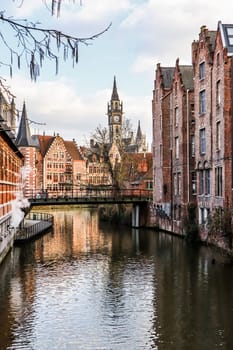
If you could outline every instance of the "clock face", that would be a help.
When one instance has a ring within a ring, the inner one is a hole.
[[[118,115],[115,115],[114,117],[114,121],[117,122],[119,122],[120,118]]]

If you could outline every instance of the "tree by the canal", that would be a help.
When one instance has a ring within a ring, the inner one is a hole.
[[[111,154],[110,153],[111,144],[110,140],[109,129],[105,126],[103,127],[100,123],[96,128],[91,134],[90,141],[86,140],[86,144],[85,151],[87,158],[95,154],[102,157],[104,161],[108,166],[112,181],[112,185],[117,188],[121,188],[124,180],[126,176],[126,165],[128,157],[125,148],[124,140],[128,138],[133,132],[132,121],[128,118],[124,118],[122,125],[121,142],[117,143],[117,148],[119,152],[119,157],[118,161],[113,163]],[[122,161],[124,158],[124,162]]]

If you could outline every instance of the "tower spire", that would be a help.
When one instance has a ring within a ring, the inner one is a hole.
[[[140,125],[140,119],[138,122],[138,125],[136,137],[136,142],[140,140],[142,140],[142,135],[143,137]]]
[[[33,146],[33,142],[31,136],[27,114],[26,109],[25,102],[24,100],[23,107],[20,123],[17,137],[16,141],[16,145],[19,147],[24,147]]]
[[[116,81],[116,77],[114,76],[113,88],[112,95],[111,99],[114,100],[119,100],[119,98],[117,88]]]

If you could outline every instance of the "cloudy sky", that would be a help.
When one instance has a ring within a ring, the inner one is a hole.
[[[51,17],[45,5],[46,0],[12,0],[1,0],[0,11],[5,11],[3,16],[39,21],[42,28],[55,28],[77,37],[88,37],[101,31],[112,23],[108,31],[92,42],[90,46],[81,45],[79,51],[79,63],[73,68],[71,62],[63,63],[61,58],[59,65],[59,73],[55,75],[55,65],[45,61],[41,74],[36,83],[30,80],[29,72],[23,67],[19,70],[14,66],[12,80],[9,76],[8,69],[0,64],[0,77],[7,79],[6,83],[16,97],[16,107],[20,110],[25,99],[29,119],[46,125],[31,124],[31,133],[40,133],[44,132],[48,135],[58,133],[67,140],[75,139],[78,144],[83,144],[99,124],[107,127],[107,104],[111,97],[114,74],[116,77],[119,96],[123,102],[125,117],[130,119],[135,130],[140,119],[142,131],[147,135],[148,144],[151,144],[151,127],[152,123],[151,108],[152,95],[156,65],[160,63],[164,66],[174,66],[176,59],[180,58],[180,64],[191,64],[191,42],[198,38],[201,25],[205,25],[211,30],[216,30],[218,21],[225,23],[233,23],[233,0],[212,1],[190,0],[84,0],[80,1],[64,0],[60,17]],[[0,22],[0,33],[5,33],[9,41],[12,40],[6,25]],[[5,50],[0,40],[0,46],[1,58]]]

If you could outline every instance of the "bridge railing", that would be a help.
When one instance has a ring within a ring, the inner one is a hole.
[[[127,189],[117,189],[113,188],[103,189],[96,189],[90,188],[92,189],[87,189],[76,191],[78,190],[72,191],[73,190],[67,191],[36,191],[27,197],[33,200],[40,200],[65,199],[83,199],[90,200],[95,198],[104,199],[104,198],[109,199],[115,199],[115,200],[119,199],[123,200],[128,198],[133,199],[146,199],[148,200],[152,199],[152,191],[145,189],[137,189],[133,188]]]

